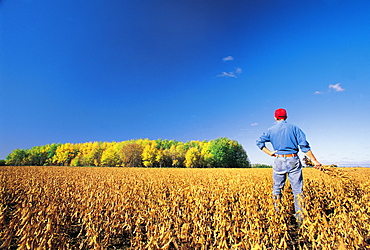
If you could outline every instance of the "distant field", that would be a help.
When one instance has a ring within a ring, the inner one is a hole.
[[[293,198],[287,185],[280,214],[274,212],[271,196],[271,169],[170,169],[71,167],[0,167],[0,248],[51,249],[226,249],[370,249],[370,169],[362,168],[332,168],[322,171],[304,168],[306,217],[302,227],[298,228],[292,215]]]

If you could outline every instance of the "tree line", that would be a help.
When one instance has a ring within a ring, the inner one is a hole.
[[[29,149],[14,149],[6,158],[5,164],[9,166],[40,166],[47,165],[70,166],[105,166],[128,167],[168,167],[207,168],[216,167],[235,168],[250,167],[250,163],[246,152],[243,148],[237,141],[223,137],[208,141],[195,141],[181,142],[174,140],[165,140],[161,139],[153,140],[145,139],[131,140],[119,142],[98,142],[54,144],[50,144],[42,146],[36,146]]]

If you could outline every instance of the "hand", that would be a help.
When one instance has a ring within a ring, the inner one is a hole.
[[[272,152],[271,151],[270,156],[271,156],[275,157],[276,155],[274,154],[278,151],[276,150]]]
[[[263,153],[264,152],[270,156],[275,156],[275,154],[277,151],[278,150],[274,151],[270,151],[268,148],[264,147],[262,149]]]
[[[314,164],[314,168],[317,169],[321,169],[322,164],[316,160],[317,161],[312,161]]]

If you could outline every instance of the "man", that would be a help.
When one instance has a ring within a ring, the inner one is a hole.
[[[291,184],[292,190],[294,197],[294,205],[297,219],[300,224],[303,219],[302,208],[300,204],[300,200],[303,199],[303,186],[302,165],[298,156],[297,155],[299,148],[309,157],[315,166],[315,168],[320,168],[321,164],[316,158],[312,152],[308,142],[306,141],[306,137],[302,130],[296,126],[286,122],[287,117],[287,113],[285,109],[277,109],[275,112],[275,118],[277,122],[271,127],[257,140],[256,144],[262,151],[271,156],[276,157],[274,162],[273,173],[273,197],[275,201],[275,209],[278,200],[281,198],[281,192],[285,184],[287,175]],[[265,146],[266,141],[272,143],[273,151],[272,151]]]

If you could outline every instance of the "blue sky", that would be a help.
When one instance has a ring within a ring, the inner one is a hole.
[[[324,0],[307,1],[281,0],[241,1],[237,0],[179,0],[96,1],[74,0],[1,0],[0,7],[0,158],[5,158],[14,148],[26,148],[53,143],[100,141],[120,141],[139,138],[189,140],[209,140],[221,137],[228,137],[242,144],[252,163],[272,164],[273,160],[258,149],[254,141],[274,123],[273,113],[276,108],[287,108],[288,122],[298,125],[305,132],[315,154],[320,161],[326,164],[334,163],[344,165],[370,164],[370,112],[370,1]]]

